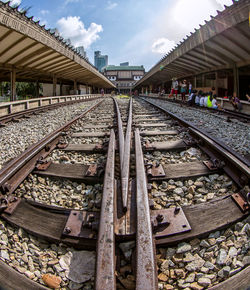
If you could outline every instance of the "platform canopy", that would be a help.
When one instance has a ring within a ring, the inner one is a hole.
[[[249,18],[250,0],[233,1],[230,7],[225,6],[225,10],[221,12],[217,11],[218,14],[209,21],[205,21],[205,24],[198,29],[185,39],[182,40],[179,45],[167,54],[154,66],[147,72],[141,80],[136,83],[135,88],[151,85],[158,83],[169,81],[174,77],[180,79],[204,73],[225,69],[232,69],[242,67],[250,64],[250,35]]]
[[[32,17],[28,18],[24,12],[19,12],[17,8],[13,8],[9,6],[9,2],[6,3],[0,2],[0,80],[8,80],[10,71],[15,70],[16,81],[29,81],[52,82],[53,78],[59,79],[64,83],[68,83],[74,81],[79,83],[92,85],[97,87],[110,88],[115,86],[91,64],[87,59],[83,57],[70,45],[65,42],[62,37],[54,35],[50,30],[46,30],[44,26],[40,26],[39,22],[35,22]]]

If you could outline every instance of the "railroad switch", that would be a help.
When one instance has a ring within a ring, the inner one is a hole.
[[[151,219],[152,229],[155,235],[155,238],[162,238],[186,232],[191,230],[191,227],[186,217],[184,212],[181,207],[174,207],[172,208],[165,209],[159,210],[151,210]]]
[[[218,159],[211,159],[207,161],[203,161],[204,164],[211,170],[216,170],[221,169],[225,166],[225,162]]]
[[[158,162],[155,164],[150,163],[145,165],[147,173],[147,176],[150,178],[161,177],[165,177],[166,175],[162,165]]]
[[[21,198],[16,198],[18,197],[11,195],[7,195],[9,196],[0,196],[0,212],[3,212],[11,215],[15,210],[21,201]]]
[[[82,211],[71,210],[67,221],[65,226],[63,230],[63,236],[66,236],[74,238],[85,238],[87,239],[92,238],[96,236],[96,233],[99,227],[99,213],[93,212],[94,213]]]
[[[243,213],[244,213],[250,210],[250,192],[245,192],[243,188],[239,193],[233,194],[232,193],[232,198],[234,201],[239,207]]]

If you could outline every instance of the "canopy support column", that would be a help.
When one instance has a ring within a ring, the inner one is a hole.
[[[77,82],[78,81],[74,80],[74,94],[77,94]]]
[[[53,75],[53,91],[52,95],[55,96],[56,96],[56,89],[57,83],[57,79],[55,75]]]
[[[16,99],[16,69],[13,68],[11,71],[11,92],[10,101],[15,101]]]
[[[234,86],[234,94],[235,92],[238,98],[239,96],[239,74],[238,69],[236,65],[237,64],[234,64],[233,69]]]

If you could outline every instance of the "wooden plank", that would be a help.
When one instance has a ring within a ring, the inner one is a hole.
[[[169,125],[169,123],[150,123],[146,124],[137,124],[136,126],[140,128],[149,127],[165,127]]]
[[[142,137],[149,136],[164,135],[177,135],[180,133],[176,130],[160,131],[156,131],[157,130],[153,131],[146,131],[140,132],[140,134]]]
[[[102,147],[98,149],[97,150],[97,146],[100,144],[68,144],[68,146],[62,150],[65,151],[70,151],[87,152],[102,152],[107,151],[102,148],[104,147]]]
[[[215,290],[227,290],[231,289],[238,290],[245,290],[249,289],[250,283],[250,266],[247,267],[231,277],[224,281],[208,289]]]
[[[192,229],[190,232],[183,233],[176,236],[171,236],[167,238],[158,239],[156,234],[156,243],[159,245],[170,245],[175,244],[181,242],[185,240],[193,239],[197,237],[205,237],[211,232],[227,227],[236,222],[240,220],[248,215],[248,213],[243,214],[241,211],[232,199],[231,196],[226,196],[228,197],[213,200],[213,201],[191,206],[187,206],[182,208],[190,225]]]
[[[159,113],[161,112],[145,112],[147,113],[142,114],[144,113],[136,114],[135,113],[134,118],[149,117],[154,117],[162,115]]]
[[[82,128],[87,129],[109,129],[113,126],[109,125],[106,125],[104,124],[102,125],[87,125],[82,127]]]
[[[145,147],[144,150],[147,151],[152,151],[156,150],[165,151],[179,150],[183,150],[187,148],[187,145],[181,140],[176,140],[178,141],[174,141],[158,142],[154,142],[149,144],[149,147]]]
[[[188,162],[184,163],[172,164],[162,165],[164,169],[166,177],[153,178],[155,177],[149,178],[152,180],[164,180],[173,179],[188,178],[193,177],[206,175],[214,173],[218,171],[212,171],[205,166],[203,162],[199,161],[195,162]]]
[[[62,236],[64,228],[71,210],[58,207],[48,206],[36,203],[30,204],[26,201],[22,200],[16,209],[11,215],[4,213],[1,214],[1,218],[8,222],[12,225],[16,227],[20,227],[29,233],[35,236],[42,238],[51,242],[59,243],[63,242],[76,247],[83,249],[95,249],[95,242],[92,241],[96,239],[96,235],[92,238],[77,238],[78,239]],[[92,233],[93,233],[90,229],[84,228],[87,237]],[[22,288],[25,289],[30,289],[28,288]]]
[[[147,122],[158,121],[156,122],[161,121],[166,121],[166,118],[162,118],[158,117],[160,118],[138,118],[133,121],[136,122]]]
[[[125,235],[127,236],[131,236],[135,235],[136,229],[136,184],[134,179],[129,182],[128,201],[128,209],[125,213],[123,210],[122,203],[121,189],[120,185],[120,181],[117,182],[117,210],[115,213],[115,232],[117,237],[121,237]]]
[[[110,133],[108,132],[79,132],[77,133],[73,133],[72,135],[73,139],[75,137],[105,137],[110,135]]]
[[[35,170],[34,173],[37,174],[44,176],[48,176],[64,178],[85,181],[101,181],[102,179],[97,176],[86,176],[87,171],[89,167],[89,165],[77,164],[61,164],[51,163],[51,164],[46,171],[39,170]]]
[[[21,274],[8,265],[2,261],[0,259],[0,288],[3,289],[14,289],[19,290],[17,289],[42,290],[48,290],[49,288],[43,286],[35,282],[28,278],[23,274]]]

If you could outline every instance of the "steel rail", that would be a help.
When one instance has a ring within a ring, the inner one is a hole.
[[[216,110],[212,108],[205,107],[189,106],[188,106],[187,102],[183,103],[181,100],[177,99],[176,100],[164,98],[165,97],[149,97],[147,98],[152,98],[165,101],[165,102],[169,102],[182,105],[182,106],[186,106],[186,107],[195,109],[198,108],[198,109],[206,111],[213,114],[214,112],[215,114],[217,113],[220,115],[226,115],[226,116],[234,118],[235,117],[245,121],[250,121],[250,115],[246,113],[239,112],[228,109],[221,108],[223,109],[219,110]],[[142,96],[145,97],[147,96]]]
[[[90,111],[92,110],[100,104],[100,103],[104,101],[102,100],[97,103],[85,109],[84,112],[67,123],[48,135],[38,142],[36,144],[32,145],[26,150],[16,158],[10,162],[4,167],[0,170],[0,188],[4,189],[3,188],[5,183],[6,182],[30,160],[40,151],[48,144],[60,136],[62,131],[66,129],[70,126],[75,122],[81,118]]]
[[[117,115],[118,132],[119,148],[120,166],[120,174],[122,171],[122,167],[124,151],[124,139],[123,126],[120,112],[118,104],[116,99],[114,97],[113,99],[115,104]]]
[[[205,142],[212,148],[213,148],[220,153],[223,158],[227,160],[231,163],[231,166],[234,165],[239,168],[242,173],[246,174],[249,180],[250,178],[250,168],[240,160],[234,156],[231,152],[226,150],[221,146],[217,144],[214,143],[213,140],[200,132],[198,130],[191,128],[190,131],[191,134],[194,134],[200,138]]]
[[[97,257],[96,270],[95,289],[99,290],[104,289],[116,289],[115,266],[115,245],[114,222],[115,196],[115,180],[114,176],[115,166],[115,135],[113,130],[111,130],[108,152],[107,159],[104,181],[101,210],[97,246]]]
[[[250,167],[250,160],[248,160],[239,154],[231,148],[225,144],[220,140],[208,134],[208,133],[201,129],[196,127],[195,125],[174,114],[170,112],[166,109],[159,105],[155,104],[150,100],[148,100],[144,98],[141,98],[145,101],[164,112],[174,119],[181,123],[184,127],[189,127],[200,132],[201,133],[223,148],[229,152],[238,159],[242,162],[249,167]]]
[[[136,269],[136,289],[140,290],[151,289],[158,289],[157,280],[157,275],[155,253],[155,245],[152,233],[152,228],[151,223],[149,206],[147,185],[147,181],[145,171],[143,155],[141,144],[139,129],[136,129],[135,134],[135,143],[136,165],[136,193],[137,215],[136,245],[136,262],[137,260]]]
[[[78,100],[70,101],[58,103],[54,103],[52,104],[39,107],[36,108],[26,109],[22,111],[17,112],[8,114],[9,115],[0,116],[0,124],[5,124],[5,123],[13,121],[13,119],[20,118],[33,114],[49,110],[55,109],[60,107],[67,106],[74,104],[79,103],[90,101],[98,99],[99,98],[92,98],[94,99],[90,99]]]
[[[124,145],[124,152],[122,165],[121,178],[121,189],[122,193],[123,211],[127,211],[128,198],[129,182],[129,178],[130,158],[131,140],[132,120],[132,98],[130,99],[129,108],[129,114],[127,124],[126,135]]]

